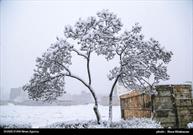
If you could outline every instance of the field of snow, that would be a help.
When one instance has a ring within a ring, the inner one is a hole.
[[[94,112],[92,108],[93,108],[93,104],[83,105],[63,106],[25,106],[9,104],[10,105],[1,105],[0,108],[0,124],[2,125],[11,123],[12,124],[14,123],[23,125],[28,124],[32,125],[32,128],[44,127],[44,126],[52,124],[58,122],[73,121],[92,120],[96,120]],[[113,109],[113,121],[119,121],[121,118],[120,110],[120,106],[114,106]],[[107,120],[108,118],[108,106],[101,106],[100,104],[99,108],[101,115],[102,120]]]

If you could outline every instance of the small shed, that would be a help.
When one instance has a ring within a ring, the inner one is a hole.
[[[158,93],[156,96],[151,96],[137,91],[133,91],[129,93],[120,96],[121,116],[124,119],[126,119],[134,117],[145,117],[149,118],[152,117],[161,123],[163,127],[182,128],[186,128],[188,123],[193,121],[193,104],[192,93],[192,89],[191,85],[188,85],[184,84],[182,85],[158,85],[157,84],[156,89]]]

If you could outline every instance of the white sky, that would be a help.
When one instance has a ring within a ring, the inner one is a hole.
[[[192,81],[192,12],[192,1],[188,0],[150,1],[130,1],[112,0],[114,1],[106,0],[106,2],[101,0],[95,1],[86,1],[78,0],[80,1],[68,0],[63,1],[45,0],[41,1],[35,0],[23,1],[25,0],[2,0],[0,3],[0,13],[1,17],[0,21],[1,27],[0,53],[1,63],[0,65],[1,75],[0,85],[1,89],[1,98],[7,98],[10,88],[18,87],[22,86],[29,81],[35,67],[35,59],[43,53],[55,40],[56,36],[61,37],[63,34],[64,26],[68,24],[74,24],[80,17],[85,18],[89,16],[96,16],[96,12],[104,9],[108,9],[118,15],[121,19],[124,25],[124,29],[129,28],[136,22],[139,22],[143,27],[142,32],[147,39],[152,37],[159,41],[167,50],[171,50],[174,54],[171,62],[168,66],[168,72],[171,77],[171,80],[161,83],[183,83],[186,81]],[[108,80],[106,76],[108,72],[117,62],[107,62],[101,57],[96,57],[94,56],[92,60],[91,69],[94,87],[97,93],[109,93],[112,83]],[[87,89],[78,82],[71,79],[67,79],[66,91],[70,93],[78,93]],[[72,70],[80,76],[86,77],[86,68],[83,61],[76,58],[75,56]]]

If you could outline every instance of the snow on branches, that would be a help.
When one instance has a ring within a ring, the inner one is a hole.
[[[57,38],[57,42],[51,45],[51,47],[43,54],[41,58],[37,58],[36,70],[34,70],[34,74],[31,80],[22,88],[27,91],[32,99],[51,100],[55,99],[63,93],[64,93],[64,80],[66,76],[70,77],[79,81],[88,88],[95,102],[94,110],[98,123],[100,123],[100,115],[98,109],[98,101],[95,92],[92,87],[92,79],[90,69],[90,64],[91,54],[95,53],[98,55],[103,55],[107,60],[111,60],[115,57],[119,57],[119,66],[113,68],[108,76],[109,80],[114,80],[109,96],[109,105],[110,107],[109,112],[110,120],[112,120],[112,96],[115,85],[118,82],[128,88],[145,91],[151,94],[155,92],[154,86],[161,80],[165,80],[169,79],[169,75],[167,73],[167,65],[171,60],[172,52],[166,50],[161,46],[159,42],[152,38],[149,40],[145,40],[143,34],[141,34],[142,27],[137,23],[129,30],[122,32],[121,30],[123,25],[120,19],[113,13],[108,10],[103,10],[97,13],[96,17],[92,16],[85,19],[79,19],[74,26],[68,25],[64,27],[64,36],[66,40]],[[88,76],[88,83],[81,78],[75,75],[68,69],[71,64],[72,52],[85,59]],[[76,45],[69,44],[72,43]]]
[[[29,95],[30,98],[38,100],[38,99],[48,101],[54,100],[57,97],[64,93],[64,80],[65,74],[69,74],[68,66],[71,65],[71,52],[73,47],[66,41],[62,39],[57,38],[57,42],[51,45],[51,47],[43,54],[41,58],[37,58],[36,61],[36,68],[33,75],[32,79],[22,88],[27,91],[28,91]]]
[[[114,35],[116,34],[120,31],[122,26],[123,26],[120,20],[116,15],[112,13],[107,10],[101,10],[103,11],[97,13],[97,17],[88,17],[86,20],[80,19],[75,23],[74,27],[70,26],[66,26],[64,32],[65,37],[67,38],[71,38],[75,40],[77,40],[77,44],[80,44],[80,51],[86,52],[87,56],[89,52],[93,52],[94,51],[99,55],[105,55],[106,59],[108,60],[112,59],[115,55],[115,54],[114,50],[116,46],[116,41],[119,39]]]
[[[119,82],[127,88],[134,89],[143,90],[148,90],[149,93],[155,93],[154,89],[154,85],[158,83],[159,83],[160,80],[167,80],[169,79],[169,75],[167,73],[167,69],[166,65],[170,62],[172,54],[172,52],[166,51],[162,48],[160,46],[159,42],[155,40],[152,38],[148,41],[144,41],[144,37],[141,33],[141,31],[142,27],[137,23],[132,27],[131,31],[125,31],[120,37],[121,39],[116,49],[116,52],[120,59],[120,67],[117,68],[117,67],[113,69],[110,73],[111,74],[109,79],[112,80],[111,76],[112,77],[114,78],[119,77]],[[120,69],[118,74],[117,69]]]

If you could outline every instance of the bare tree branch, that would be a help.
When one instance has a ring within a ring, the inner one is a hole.
[[[45,83],[50,81],[56,78],[58,78],[64,76],[64,74],[59,74],[59,75],[51,77],[48,79],[41,82],[39,83]]]
[[[88,54],[87,63],[87,69],[89,81],[89,85],[91,85],[91,80],[90,67],[90,58],[91,52],[89,50]]]
[[[65,66],[57,61],[53,60],[52,61],[63,67],[69,74],[70,75],[71,75],[71,71]]]
[[[71,72],[67,67],[55,60],[51,60],[51,62],[53,62],[61,66],[70,74],[71,74]],[[40,59],[46,63],[50,64],[50,63],[42,59]],[[39,71],[38,73],[40,73]]]
[[[87,56],[81,53],[77,50],[73,48],[72,52],[73,51],[77,53],[77,55],[84,57],[86,60],[87,58]]]

